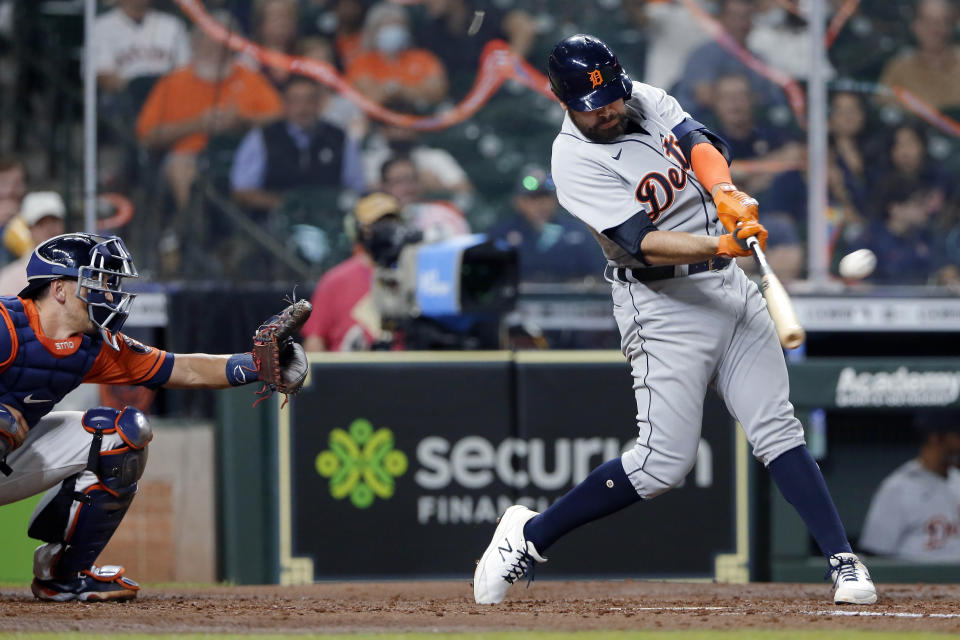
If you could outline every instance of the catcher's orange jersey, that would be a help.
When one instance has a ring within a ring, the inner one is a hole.
[[[91,369],[84,378],[84,382],[107,384],[146,385],[153,387],[160,386],[169,378],[174,358],[173,354],[141,343],[121,333],[118,341],[119,351],[115,351],[104,343]]]
[[[83,378],[83,382],[126,385],[143,385],[155,388],[165,383],[172,370],[174,358],[173,354],[141,343],[121,333],[118,341],[119,351],[114,350],[98,339],[93,346],[100,349],[91,368]],[[79,335],[57,340],[48,337],[43,331],[34,302],[30,299],[21,299],[30,327],[38,340],[50,354],[57,358],[67,357],[77,352],[81,346],[81,340]],[[16,332],[10,317],[3,308],[3,320],[10,337],[0,341],[7,347],[0,360],[6,360],[0,365],[0,370],[10,365],[16,353],[11,348],[18,344]]]

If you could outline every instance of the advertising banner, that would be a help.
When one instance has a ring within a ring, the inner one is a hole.
[[[307,387],[280,416],[280,474],[281,582],[352,578],[468,577],[490,539],[498,517],[508,505],[520,502],[541,511],[583,479],[593,468],[632,446],[636,434],[634,401],[630,375],[621,355],[612,352],[570,363],[557,354],[538,362],[498,352],[448,354],[389,354],[313,360]],[[704,427],[697,462],[683,487],[577,530],[550,550],[550,576],[715,577],[715,556],[737,551],[733,424],[720,402],[711,396],[705,407]]]
[[[835,359],[823,358],[790,364],[789,370],[792,395],[799,406],[810,407],[850,409],[908,409],[926,407],[933,408],[954,407],[960,405],[960,361],[955,358],[873,359]]]

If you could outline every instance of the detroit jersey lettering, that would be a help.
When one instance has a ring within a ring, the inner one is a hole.
[[[712,199],[695,177],[671,130],[689,116],[674,99],[661,89],[634,81],[631,98],[626,103],[628,118],[643,130],[625,134],[608,143],[596,143],[586,139],[566,113],[559,135],[553,143],[552,170],[560,204],[570,213],[588,225],[601,245],[609,263],[621,266],[645,266],[600,232],[621,224],[638,213],[645,212],[659,230],[682,231],[700,235],[721,235],[726,231],[719,225]]]

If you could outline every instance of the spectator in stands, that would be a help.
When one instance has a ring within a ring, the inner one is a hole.
[[[25,166],[20,158],[12,156],[0,157],[0,235],[6,226],[17,214],[20,210],[23,199],[26,193],[27,186]]]
[[[905,24],[909,23],[913,2],[860,2],[847,24],[838,33],[828,52],[830,58],[840,77],[851,78],[873,82],[879,78],[884,67],[905,39]],[[832,0],[831,5],[835,12],[843,5],[836,0]]]
[[[303,9],[306,14],[305,32],[311,36],[317,35],[330,40],[337,66],[344,70],[362,50],[362,28],[369,4],[368,0],[320,0],[307,3]]]
[[[427,50],[413,45],[408,15],[403,7],[385,1],[372,7],[366,17],[363,30],[363,51],[355,57],[346,69],[346,79],[360,92],[380,104],[399,99],[415,105],[435,105],[446,97],[448,89],[447,75],[443,64],[439,58]]]
[[[960,109],[960,84],[955,79],[960,77],[960,48],[953,43],[952,36],[957,24],[957,15],[955,4],[947,0],[917,0],[915,18],[910,26],[917,42],[917,49],[904,52],[887,63],[880,77],[880,82],[885,85],[903,87],[938,109]]]
[[[938,206],[954,191],[953,182],[941,164],[929,156],[926,129],[919,123],[910,121],[901,124],[894,129],[888,138],[884,154],[877,166],[872,181],[875,188],[880,188],[886,184],[896,181],[919,183],[927,185],[932,195],[939,200]],[[879,213],[883,214],[882,208]]]
[[[930,563],[960,563],[960,414],[954,409],[930,409],[918,412],[913,425],[922,435],[923,440],[917,457],[903,464],[885,478],[872,498],[858,545],[867,552],[913,562]]]
[[[115,8],[97,17],[94,23],[91,40],[99,90],[102,98],[110,100],[111,96],[123,92],[131,81],[142,78],[147,84],[147,90],[155,79],[190,62],[190,44],[187,32],[182,22],[177,18],[164,12],[152,10],[152,0],[119,0]],[[134,88],[135,96],[131,96],[131,108],[135,110],[146,96],[146,89]]]
[[[282,112],[282,103],[279,95],[264,77],[236,61],[225,46],[207,36],[198,28],[194,28],[192,42],[193,50],[190,64],[161,78],[151,91],[138,118],[136,129],[139,140],[146,149],[168,152],[164,168],[177,208],[183,211],[189,201],[191,187],[196,176],[197,156],[206,148],[211,135],[240,135],[252,126],[260,125],[278,118]],[[229,14],[218,12],[216,16],[233,31],[237,27]]]
[[[529,54],[537,35],[537,27],[532,17],[523,9],[515,8],[506,13],[486,2],[470,2],[466,0],[427,0],[426,4],[426,19],[421,22],[416,32],[416,42],[442,59],[454,88],[453,95],[459,99],[466,94],[476,78],[483,48],[492,39],[506,40],[513,51],[523,58]],[[483,9],[485,14],[477,32],[467,37],[467,33],[475,14],[478,9]]]
[[[859,95],[849,92],[838,92],[832,95],[830,103],[828,127],[829,131],[829,150],[832,164],[842,176],[842,187],[846,190],[850,204],[856,210],[859,218],[870,214],[870,187],[868,183],[868,170],[870,163],[866,154],[870,152],[864,148],[866,129],[866,114],[863,102]]]
[[[210,12],[229,13],[235,23],[243,33],[251,33],[253,30],[253,25],[251,19],[254,12],[254,7],[256,0],[204,0],[203,4],[207,7]],[[168,4],[173,4],[177,0],[163,0]]]
[[[273,210],[282,204],[285,192],[293,189],[341,186],[359,193],[366,189],[358,142],[350,137],[341,129],[318,118],[329,92],[312,79],[295,75],[287,84],[283,95],[284,119],[254,129],[247,133],[236,152],[230,176],[234,199],[243,206],[255,210]]]
[[[806,147],[801,146],[802,170],[785,172],[776,175],[760,204],[766,225],[766,215],[774,213],[784,213],[794,222],[797,232],[803,241],[806,241],[807,201],[807,174]],[[849,227],[848,231],[858,235],[862,230],[863,220],[861,214],[853,205],[848,191],[845,185],[843,173],[832,155],[828,155],[827,178],[828,214],[833,225]]]
[[[254,34],[257,42],[265,49],[291,55],[298,55],[298,9],[297,0],[259,0],[254,6]],[[285,69],[267,65],[251,59],[251,66],[269,80],[277,90],[282,91],[292,75]]]
[[[747,41],[749,49],[769,66],[783,72],[796,79],[806,81],[810,72],[810,37],[807,19],[795,12],[783,11],[782,7],[776,6],[772,11],[777,11],[779,19],[765,24],[761,23],[762,18],[770,18],[770,10],[766,11],[764,16],[754,15],[753,27]],[[835,74],[826,51],[821,48],[820,61],[824,75],[828,80],[833,78]]]
[[[779,127],[757,123],[754,117],[754,97],[747,77],[741,73],[719,76],[714,82],[712,90],[714,103],[713,109],[718,125],[715,131],[728,143],[731,157],[739,161],[753,161],[756,165],[767,164],[770,168],[747,172],[737,171],[737,162],[731,167],[736,184],[762,201],[764,192],[770,185],[777,173],[789,170],[799,170],[803,160],[803,146],[792,140],[789,132]]]
[[[473,192],[473,186],[467,175],[455,158],[444,148],[427,146],[421,142],[419,132],[414,129],[384,122],[375,125],[374,131],[367,139],[363,153],[363,158],[367,180],[371,184],[377,182],[381,174],[381,167],[388,158],[398,156],[410,156],[416,167],[423,192],[433,194],[445,194],[463,207],[468,206]],[[406,103],[394,101],[384,105],[390,110],[402,112],[412,110],[412,106]]]
[[[635,32],[647,33],[648,37],[642,81],[670,92],[682,76],[685,64],[694,50],[710,41],[710,37],[702,28],[699,22],[691,16],[690,11],[678,0],[626,0],[623,4],[625,16]],[[707,1],[695,0],[700,7],[707,11]],[[632,69],[628,58],[622,61],[629,73]],[[613,47],[617,52],[622,48]],[[635,55],[628,51],[626,55]]]
[[[27,284],[26,268],[32,253],[32,248],[47,240],[65,232],[65,221],[66,209],[62,198],[57,192],[31,192],[24,197],[20,217],[29,229],[31,244],[29,250],[23,252],[20,258],[0,269],[0,296],[17,295]]]
[[[488,237],[502,239],[518,250],[519,276],[522,281],[580,281],[589,277],[598,277],[605,263],[603,256],[587,228],[569,215],[560,214],[553,181],[544,169],[539,167],[528,167],[519,180],[512,202],[514,213],[488,230]]]
[[[327,90],[321,109],[320,118],[346,131],[348,135],[358,140],[362,140],[366,135],[369,129],[368,120],[362,110],[348,98],[338,92]],[[322,61],[336,68],[336,57],[333,46],[328,38],[314,35],[300,39],[301,55],[306,58]]]
[[[382,191],[396,198],[400,203],[404,217],[416,228],[423,232],[425,242],[435,242],[470,232],[469,225],[462,211],[450,202],[442,201],[423,201],[423,185],[415,164],[409,156],[395,156],[384,162],[381,168],[381,187]]]
[[[335,10],[337,20],[334,35],[334,42],[336,54],[342,67],[346,69],[363,50],[363,26],[369,4],[361,0],[337,0]]]
[[[728,52],[718,42],[714,41],[698,47],[687,60],[682,78],[671,93],[690,113],[699,118],[714,105],[713,81],[721,75],[740,74],[747,76],[758,107],[768,109],[775,105],[787,105],[785,95],[778,85],[758,74],[733,54]],[[754,8],[752,0],[720,0],[718,20],[729,36],[743,49],[747,49],[747,43],[752,27],[752,15]]]
[[[936,197],[927,185],[897,180],[888,182],[880,189],[879,204],[886,218],[881,222],[875,222],[869,226],[860,244],[872,250],[877,255],[877,266],[868,281],[885,284],[926,284],[940,267],[940,252],[938,240],[930,222],[939,204]]]
[[[383,193],[373,193],[357,201],[352,216],[348,216],[346,226],[354,236],[355,251],[353,256],[328,271],[317,284],[311,299],[314,311],[302,330],[305,351],[352,351],[367,350],[383,338],[381,318],[371,293],[375,264],[371,255],[373,235],[379,229],[399,224],[402,219],[399,202],[393,197]]]

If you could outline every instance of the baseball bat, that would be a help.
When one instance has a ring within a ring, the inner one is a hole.
[[[779,340],[782,346],[791,349],[799,347],[805,340],[805,331],[799,322],[788,294],[777,276],[768,263],[765,255],[756,237],[748,237],[747,246],[751,249],[761,274],[761,290],[767,303],[768,311],[774,323]]]

